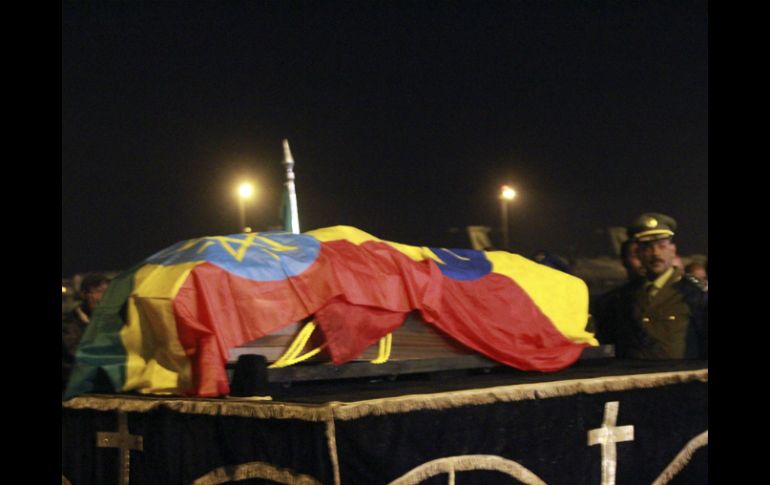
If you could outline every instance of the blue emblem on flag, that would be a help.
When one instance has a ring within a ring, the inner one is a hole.
[[[459,280],[474,280],[482,277],[490,273],[492,269],[491,263],[482,251],[467,249],[460,249],[428,248],[443,262],[437,264],[444,275]]]
[[[316,259],[320,250],[320,242],[311,236],[280,231],[237,234],[225,236],[215,236],[189,240],[178,243],[157,253],[146,260],[149,264],[170,265],[191,262],[206,261],[239,276],[256,281],[275,281],[298,275],[305,271]]]

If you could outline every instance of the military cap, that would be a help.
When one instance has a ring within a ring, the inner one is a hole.
[[[677,223],[672,217],[659,213],[644,213],[635,219],[633,223],[627,228],[628,237],[638,242],[643,242],[652,241],[669,238],[673,236],[677,227]]]

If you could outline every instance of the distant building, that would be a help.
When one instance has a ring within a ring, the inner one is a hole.
[[[490,250],[494,248],[489,237],[490,227],[486,226],[467,226],[466,228],[471,244],[471,248],[477,250]]]

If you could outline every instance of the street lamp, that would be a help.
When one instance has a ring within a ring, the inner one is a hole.
[[[238,186],[237,191],[239,203],[239,230],[246,232],[251,232],[251,228],[246,226],[245,217],[245,203],[246,199],[250,199],[254,193],[254,187],[251,183],[247,182],[243,182]]]
[[[508,221],[507,209],[508,203],[514,199],[516,195],[516,191],[509,185],[503,185],[500,192],[501,210],[501,215],[503,239],[503,250],[509,250],[509,244]]]

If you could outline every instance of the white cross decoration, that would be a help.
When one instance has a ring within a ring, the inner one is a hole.
[[[615,485],[617,463],[616,442],[634,441],[634,427],[631,425],[616,427],[619,405],[618,401],[605,403],[605,408],[603,422],[600,428],[589,430],[588,435],[588,445],[590,446],[598,444],[602,447],[602,485]]]

